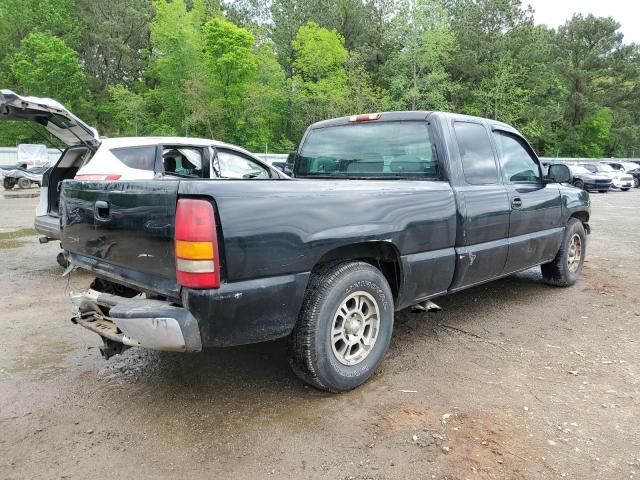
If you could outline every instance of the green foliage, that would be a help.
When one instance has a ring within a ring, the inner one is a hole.
[[[347,95],[347,83],[345,67],[347,52],[344,46],[344,39],[334,30],[329,30],[313,22],[309,22],[300,28],[292,43],[294,51],[293,68],[294,76],[289,80],[290,98],[293,116],[292,125],[294,138],[299,138],[304,130],[310,123],[342,114],[345,110]]]
[[[344,76],[344,66],[347,56],[347,52],[344,46],[344,38],[334,30],[329,30],[312,21],[301,27],[292,42],[292,46],[295,52],[295,59],[293,64],[295,73],[305,81],[317,82],[321,80],[336,76]]]
[[[150,134],[190,135],[190,103],[187,88],[190,82],[201,81],[204,69],[203,38],[202,30],[204,7],[202,0],[193,0],[192,8],[188,9],[185,0],[154,0],[156,14],[151,24],[151,40],[153,51],[150,65],[146,73],[147,80],[152,87],[145,94],[145,103],[150,116],[147,128]]]
[[[87,95],[85,75],[80,66],[77,53],[72,49],[61,39],[48,34],[33,32],[28,35],[22,40],[20,49],[5,60],[9,74],[10,82],[15,89],[34,95],[55,98],[62,103],[75,107],[80,106],[82,99]]]
[[[152,0],[111,0],[107,1],[77,0],[78,17],[82,22],[82,35],[79,49],[92,89],[97,92],[108,91],[111,85],[124,85],[130,87],[142,78],[146,69],[151,48],[150,37],[150,25],[154,12]]]
[[[102,105],[102,112],[110,117],[112,132],[117,136],[138,136],[145,131],[145,108],[144,99],[142,95],[136,93],[121,85],[115,85],[108,88],[109,100]]]
[[[293,149],[310,123],[330,117],[396,109],[451,110],[499,119],[518,127],[542,155],[624,156],[640,152],[640,47],[625,44],[617,23],[611,18],[576,15],[556,30],[534,25],[532,11],[517,0],[171,0],[0,0],[0,85],[25,94],[54,97],[107,135],[182,135],[210,137],[242,145],[253,150],[286,151]],[[0,121],[0,142],[7,145],[37,139],[25,124]]]
[[[388,29],[388,43],[394,45],[394,49],[384,69],[393,101],[392,105],[394,109],[446,110],[450,108],[449,100],[457,88],[447,72],[455,46],[455,39],[449,28],[446,11],[433,0],[399,0],[396,13]]]
[[[612,113],[610,109],[606,108],[601,108],[589,116],[580,124],[579,129],[581,136],[580,149],[578,153],[582,156],[587,157],[602,157],[609,142],[610,138],[612,122]]]
[[[206,23],[204,27],[204,42],[209,66],[215,79],[223,89],[225,93],[235,85],[241,85],[254,74],[256,67],[256,61],[252,51],[255,41],[253,35],[246,30],[222,18],[216,18]]]
[[[76,14],[76,0],[0,0],[0,56],[4,57],[18,49],[23,39],[30,33],[35,31],[49,34],[63,39],[69,46],[76,47],[79,41],[81,29]]]

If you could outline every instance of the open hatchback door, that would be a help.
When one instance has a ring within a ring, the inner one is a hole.
[[[44,126],[54,136],[68,146],[84,145],[93,149],[97,148],[100,143],[98,132],[70,112],[62,105],[54,99],[25,96],[21,96],[9,90],[0,90],[0,120],[32,121]]]
[[[30,121],[41,125],[50,133],[67,146],[56,163],[43,175],[40,196],[40,201],[36,210],[35,227],[40,235],[40,241],[44,243],[50,240],[60,239],[60,224],[58,211],[59,203],[59,186],[64,179],[73,179],[78,170],[91,159],[100,146],[101,141],[97,131],[74,115],[58,102],[52,99],[18,95],[10,90],[0,90],[0,120],[15,121]],[[5,188],[13,188],[13,185],[5,185]],[[60,253],[59,262],[63,260]]]

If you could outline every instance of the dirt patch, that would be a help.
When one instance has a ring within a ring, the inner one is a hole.
[[[621,292],[621,288],[617,283],[611,282],[602,282],[582,289],[582,291],[589,292],[594,292],[606,296],[614,296]]]
[[[377,411],[377,420],[373,421],[369,428],[372,434],[385,443],[394,441],[406,444],[409,448],[420,452],[434,468],[450,479],[473,477],[482,479],[503,478],[516,479],[527,478],[531,475],[545,472],[549,473],[554,470],[541,459],[544,454],[544,444],[532,445],[526,426],[521,420],[476,410],[464,410],[460,408],[448,408],[406,403],[399,403]],[[526,451],[521,451],[523,445],[527,445]]]

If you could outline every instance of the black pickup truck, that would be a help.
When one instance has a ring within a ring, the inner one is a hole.
[[[350,390],[368,379],[382,360],[390,341],[396,311],[541,264],[543,278],[552,285],[569,286],[577,280],[583,265],[590,212],[589,194],[566,183],[572,179],[566,165],[552,165],[544,177],[537,157],[523,137],[512,127],[492,120],[439,112],[390,112],[333,119],[313,124],[307,131],[297,152],[292,179],[197,179],[97,182],[64,180],[62,188],[62,245],[71,264],[93,272],[104,284],[119,285],[121,294],[93,289],[72,295],[75,322],[99,334],[105,342],[101,349],[106,358],[130,346],[175,351],[198,351],[205,347],[237,345],[289,337],[292,368],[306,383],[334,392]]]

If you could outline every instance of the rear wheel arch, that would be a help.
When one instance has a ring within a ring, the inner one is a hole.
[[[580,220],[587,234],[590,232],[590,228],[588,223],[589,221],[590,216],[588,212],[584,211],[577,211],[579,212],[575,212],[570,216],[569,221],[572,217],[573,218]]]
[[[397,248],[392,243],[384,241],[372,241],[370,242],[363,242],[345,245],[335,248],[327,252],[317,261],[312,270],[312,274],[323,270],[328,266],[350,261],[362,261],[370,264],[382,272],[392,291],[394,302],[397,301],[401,285],[402,274],[400,254]]]

